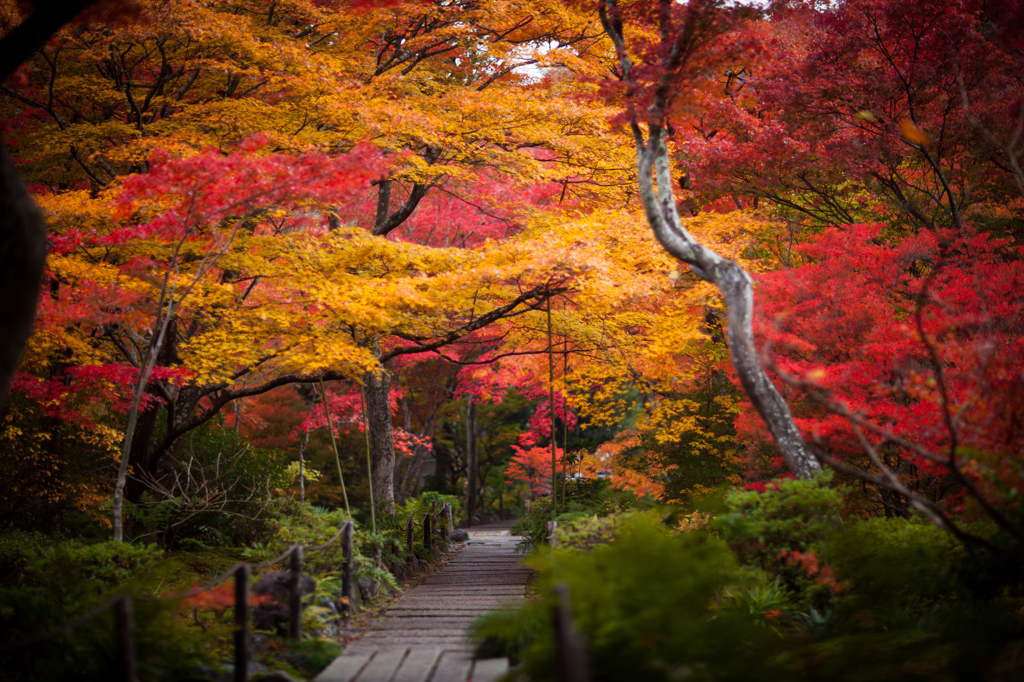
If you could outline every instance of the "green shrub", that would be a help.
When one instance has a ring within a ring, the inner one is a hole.
[[[49,536],[35,532],[22,532],[16,531],[0,535],[0,585],[20,585],[23,581],[23,573],[31,560],[37,556],[40,551],[53,546],[55,540]]]
[[[961,590],[957,582],[957,569],[964,554],[963,548],[951,535],[922,519],[909,520],[876,518],[867,520],[853,520],[829,542],[829,556],[841,579],[850,585],[848,609],[869,609],[875,613],[874,620],[883,612],[893,617],[900,613],[915,621],[925,612],[944,599],[954,599]]]
[[[587,508],[592,508],[602,506],[606,498],[611,497],[608,493],[608,481],[604,479],[570,478],[564,482],[564,487],[560,481],[559,486],[560,496],[564,496],[563,500],[564,504],[577,504]]]
[[[426,491],[419,496],[406,499],[404,503],[397,507],[393,515],[378,519],[378,536],[374,539],[375,547],[382,548],[384,564],[397,569],[397,564],[404,562],[408,556],[406,533],[406,524],[412,517],[414,530],[414,554],[421,559],[432,561],[436,559],[436,555],[429,556],[423,543],[422,523],[424,515],[440,513],[443,503],[451,504],[453,521],[457,524],[462,512],[462,502],[457,496],[445,494],[434,491]],[[446,524],[448,519],[443,515],[439,515],[438,524]]]
[[[462,501],[458,496],[445,494],[434,491],[426,491],[419,496],[406,499],[404,503],[396,508],[394,515],[378,520],[378,527],[391,528],[401,531],[404,543],[404,533],[408,519],[412,516],[414,525],[417,531],[416,540],[422,542],[422,519],[426,513],[438,513],[446,502],[452,506],[452,517],[455,523],[459,522],[463,509]],[[441,522],[447,522],[443,517],[439,517]]]
[[[830,486],[830,476],[822,476],[814,480],[780,480],[769,483],[764,491],[750,490],[729,492],[725,498],[726,509],[713,526],[732,547],[741,563],[757,567],[767,572],[771,579],[778,578],[791,594],[794,605],[804,609],[829,607],[835,595],[837,582],[823,555],[826,540],[842,527],[839,511],[843,496],[843,490]]]
[[[633,494],[609,488],[605,481],[576,480],[567,482],[567,493],[565,503],[559,505],[555,521],[560,526],[595,516],[602,517],[644,507]],[[537,548],[548,544],[548,523],[551,519],[551,509],[552,501],[550,497],[543,497],[533,501],[527,513],[517,519],[510,532],[514,535],[522,535],[522,540],[515,551],[522,553],[529,553]]]
[[[559,551],[539,554],[530,562],[542,572],[538,582],[542,597],[517,611],[499,613],[477,621],[473,631],[484,650],[519,654],[526,674],[537,682],[554,679],[554,651],[551,613],[555,603],[551,586],[561,582],[570,586],[573,617],[589,648],[594,680],[764,680],[772,670],[765,653],[770,631],[757,627],[748,615],[723,603],[722,594],[742,583],[736,562],[724,542],[700,532],[674,534],[648,515],[628,520],[611,544],[599,546],[588,553]]]
[[[39,680],[68,680],[104,682],[123,678],[122,664],[117,654],[112,613],[108,610],[63,635],[23,648],[0,652],[3,679],[12,682]],[[203,674],[203,670],[211,670],[217,661],[204,634],[175,616],[176,605],[157,602],[135,602],[133,606],[134,633],[140,680],[197,680],[212,679]],[[13,642],[33,634],[45,633],[68,622],[70,614],[56,605],[55,595],[38,590],[0,590],[0,634],[6,642]]]
[[[72,574],[90,586],[90,591],[99,597],[130,581],[139,582],[163,559],[163,552],[154,545],[138,545],[109,541],[92,544],[87,544],[77,541],[66,541],[38,550],[29,560],[24,573],[24,580],[31,585],[65,581]]]
[[[558,517],[558,525],[555,532],[556,546],[561,550],[579,552],[589,551],[599,546],[611,543],[625,527],[636,521],[638,516],[648,516],[651,523],[656,523],[658,519],[649,512],[624,512],[616,513],[603,517],[580,512],[573,514],[565,514]]]
[[[245,551],[246,560],[258,563],[267,561],[281,554],[292,545],[316,546],[324,544],[336,536],[349,517],[343,510],[329,510],[303,502],[292,501],[268,518],[268,527],[272,534],[267,542],[254,545]],[[339,537],[329,547],[304,554],[304,565],[306,570],[313,574],[337,570],[344,562],[344,546]],[[353,545],[358,547],[360,530],[354,526]]]
[[[811,680],[855,682],[870,680],[949,682],[964,680],[1018,680],[1024,671],[1024,596],[1008,582],[999,593],[979,592],[965,577],[987,554],[960,546],[953,538],[921,520],[850,519],[842,523],[837,515],[842,491],[829,488],[827,481],[791,482],[764,492],[733,492],[719,520],[707,528],[676,534],[651,514],[577,518],[559,529],[567,541],[553,553],[541,552],[528,560],[542,572],[537,584],[541,597],[519,608],[490,614],[473,625],[479,654],[519,657],[525,674],[537,682],[554,678],[553,585],[560,582],[570,585],[573,615],[591,656],[594,680]],[[798,551],[802,557],[816,556],[813,576],[805,563],[788,561]]]
[[[336,536],[349,517],[343,510],[329,510],[306,503],[294,501],[272,516],[267,525],[275,532],[271,541],[247,549],[244,554],[247,560],[258,563],[267,561],[280,555],[291,545],[318,546],[326,543]],[[387,553],[394,549],[398,536],[397,530],[379,529],[376,535],[354,523],[353,538],[353,572],[355,578],[365,577],[392,588],[398,587],[394,574],[387,570],[388,561],[395,558]],[[341,582],[338,578],[344,562],[344,545],[339,537],[328,547],[304,553],[304,569],[318,581],[335,588],[329,596],[339,598]],[[383,548],[381,565],[376,564],[373,559],[377,548]],[[280,567],[272,570],[285,570],[283,561]]]
[[[274,497],[274,491],[288,486],[289,457],[283,452],[253,447],[235,431],[210,422],[188,434],[171,466],[170,474],[163,479],[169,489],[155,495],[144,494],[138,503],[126,503],[126,511],[143,530],[136,535],[136,539],[156,542],[167,548],[198,549],[246,544],[264,540],[273,532],[265,522],[284,500]]]
[[[324,669],[338,656],[342,653],[342,647],[334,641],[316,638],[298,640],[285,643],[288,649],[288,653],[276,653],[274,657],[266,657],[264,662],[274,668],[281,668],[280,662],[284,661],[298,673],[311,679]]]
[[[744,555],[758,559],[783,549],[809,551],[842,525],[838,510],[842,501],[843,491],[830,486],[830,477],[822,476],[814,480],[786,479],[770,482],[764,492],[753,490],[735,490],[725,496],[726,511],[719,516],[718,523],[726,539]]]
[[[541,498],[533,501],[524,515],[518,518],[509,532],[514,535],[518,535],[522,538],[515,550],[520,553],[528,553],[543,545],[547,545],[547,524],[551,519],[551,498]]]
[[[74,541],[28,550],[18,586],[0,589],[0,639],[9,643],[54,630],[88,614],[119,591],[148,597],[159,582],[163,553],[152,545],[145,546],[108,542],[89,545]],[[113,632],[113,618],[109,609],[64,634],[28,647],[0,653],[0,667],[4,672],[3,679],[15,681],[44,679],[99,680],[120,679],[121,673]],[[176,616],[177,603],[136,601],[133,607],[140,679],[195,680],[201,667],[215,662],[211,644],[197,628],[193,628]]]

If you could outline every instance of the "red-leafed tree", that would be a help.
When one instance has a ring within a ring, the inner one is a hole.
[[[603,0],[598,8],[602,24],[616,48],[615,78],[608,81],[606,91],[623,108],[618,122],[627,125],[636,147],[639,193],[646,220],[663,247],[701,279],[714,284],[725,299],[728,319],[727,332],[733,366],[742,386],[767,425],[788,468],[797,476],[810,478],[822,471],[819,463],[806,446],[792,418],[788,405],[763,371],[752,333],[753,288],[750,276],[736,260],[726,258],[697,240],[681,219],[674,190],[677,180],[673,173],[669,144],[675,122],[689,117],[697,88],[713,73],[745,51],[745,42],[735,30],[746,15],[746,10],[726,7],[714,0],[678,4],[669,2],[622,4],[614,0]]]
[[[547,447],[521,447],[514,445],[513,449],[515,453],[506,469],[507,483],[525,483],[529,494],[536,496],[551,495],[552,471],[551,464],[552,450]],[[564,454],[560,448],[556,448],[555,453],[556,457],[560,457]]]
[[[986,214],[1024,187],[1020,166],[1024,56],[1019,48],[1021,5],[1015,0],[1002,2],[918,0],[852,0],[825,7],[809,2],[775,3],[769,20],[752,24],[744,32],[757,52],[716,75],[719,87],[702,90],[690,125],[680,126],[677,144],[681,163],[697,177],[693,187],[703,200],[730,195],[739,203],[770,202],[795,222],[836,225],[883,219],[922,228],[950,226],[960,230],[972,214]]]
[[[761,52],[723,75],[724,91],[702,93],[694,125],[685,127],[677,146],[681,161],[697,175],[697,195],[709,200],[729,193],[737,204],[769,203],[789,223],[787,232],[765,235],[764,247],[791,269],[762,277],[765,302],[758,321],[779,376],[788,382],[798,424],[824,460],[874,486],[876,503],[888,513],[905,514],[913,507],[962,538],[1019,558],[1023,536],[1017,516],[1019,388],[1012,367],[1020,361],[1020,309],[1011,292],[1019,283],[1020,208],[1024,179],[1020,169],[1024,86],[1019,38],[1019,2],[904,2],[900,0],[855,0],[823,8],[809,3],[776,3],[768,21],[752,25],[746,33]],[[1001,541],[969,534],[951,514],[965,507],[996,523]],[[747,434],[760,430],[749,412],[740,425]]]
[[[798,250],[799,266],[761,277],[763,301],[757,324],[777,369],[795,387],[789,396],[802,431],[817,445],[822,456],[842,473],[851,473],[871,483],[876,491],[875,504],[887,514],[906,515],[914,508],[968,541],[989,543],[963,529],[954,516],[966,508],[989,517],[1019,543],[1022,531],[1013,520],[1019,513],[1024,413],[1024,385],[1018,369],[1024,364],[1024,307],[1018,293],[1024,285],[1021,248],[983,233],[964,235],[928,233],[900,240],[876,224],[831,229]],[[1012,543],[998,547],[1009,553]]]

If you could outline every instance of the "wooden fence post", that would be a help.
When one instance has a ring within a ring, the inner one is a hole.
[[[591,680],[587,652],[573,623],[570,602],[570,589],[567,583],[560,583],[552,587],[557,599],[554,614],[554,625],[556,644],[556,681],[561,682],[587,682]]]
[[[414,537],[414,518],[411,513],[407,520],[406,529],[406,547],[409,555],[408,562],[410,572],[415,570]]]
[[[431,513],[425,512],[423,519],[423,541],[425,549],[429,552],[432,551]]]
[[[249,588],[250,568],[248,564],[243,564],[236,569],[234,577],[235,583],[235,619],[236,629],[234,635],[234,682],[248,682],[249,642]]]
[[[290,556],[290,577],[289,581],[290,591],[290,611],[289,636],[294,639],[299,639],[301,635],[301,621],[302,617],[301,598],[302,545],[296,545],[293,549]]]
[[[553,520],[547,520],[546,523],[546,529],[548,537],[549,544],[551,547],[555,547],[557,543],[556,534],[557,522]]]
[[[114,603],[113,607],[115,622],[115,637],[117,644],[118,652],[122,662],[122,668],[125,682],[138,682],[137,666],[133,627],[132,600],[131,595],[124,595]]]
[[[347,521],[343,529],[342,540],[344,556],[344,562],[342,576],[342,595],[347,601],[345,608],[350,615],[353,611],[352,597],[353,593],[352,566],[353,560],[353,525],[351,521]]]

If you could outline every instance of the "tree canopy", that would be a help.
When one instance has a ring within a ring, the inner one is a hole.
[[[507,1],[282,2],[131,0],[63,19],[0,86],[4,139],[15,167],[47,223],[47,258],[34,327],[1,414],[3,465],[19,472],[0,498],[27,525],[74,510],[99,520],[111,495],[136,506],[164,494],[188,441],[214,423],[259,440],[271,405],[291,405],[282,446],[294,460],[318,428],[342,437],[337,471],[318,462],[325,501],[341,475],[370,476],[376,505],[387,510],[425,482],[420,468],[432,460],[435,485],[503,505],[509,484],[550,493],[551,465],[534,462],[543,447],[557,459],[556,475],[608,476],[615,485],[670,502],[697,500],[722,486],[763,483],[780,474],[814,478],[825,466],[861,484],[863,514],[907,515],[915,508],[964,539],[1019,557],[1020,526],[1012,521],[1019,486],[1021,318],[1019,301],[1024,110],[1018,3],[851,0],[831,5],[777,1],[762,9],[701,0],[687,3]],[[0,4],[0,24],[8,38],[37,15],[14,1]],[[1015,540],[991,541],[963,528],[972,509]],[[531,480],[539,466],[548,489]]]

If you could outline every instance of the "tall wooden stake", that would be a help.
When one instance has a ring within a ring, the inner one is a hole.
[[[363,424],[366,443],[367,467],[368,475],[372,530],[375,536],[377,532],[375,518],[375,506],[373,492],[373,483],[372,464],[370,442],[368,421],[366,413],[366,405],[364,388],[361,384],[360,389],[361,407]]]
[[[244,563],[235,570],[235,623],[236,627],[234,635],[234,682],[248,682],[249,644],[249,589],[250,567]]]
[[[327,396],[324,384],[323,378],[321,375],[320,382],[322,397],[327,425],[330,434],[342,491],[346,514],[351,517],[350,509],[343,477],[337,445],[327,399]]]
[[[563,481],[562,490],[562,505],[564,509],[566,505],[566,460],[568,452],[568,405],[563,407],[563,447],[562,474]],[[568,358],[568,335],[563,333],[563,382],[567,384]],[[563,318],[566,308],[566,303],[563,299]]]
[[[466,417],[466,453],[467,475],[466,508],[468,523],[471,527],[473,517],[477,509],[477,492],[479,487],[477,475],[479,467],[476,438],[476,405],[470,397],[467,402]]]
[[[345,608],[349,614],[354,613],[353,592],[354,586],[352,573],[353,569],[353,522],[350,520],[344,524],[342,540],[345,560],[344,558],[342,577],[342,595],[345,600]]]
[[[555,636],[556,682],[590,682],[590,668],[587,651],[573,622],[570,601],[570,591],[567,583],[559,583],[552,588],[557,598],[555,610],[553,616]]]
[[[289,567],[289,637],[297,640],[301,638],[302,607],[301,600],[302,545],[296,545],[291,552]]]
[[[115,618],[115,635],[118,650],[122,663],[123,681],[128,682],[138,682],[138,666],[136,658],[132,601],[132,596],[124,595],[114,603],[113,609]]]
[[[556,458],[556,427],[555,420],[554,387],[553,345],[551,311],[551,300],[550,295],[547,302],[547,327],[549,371],[549,405],[551,433],[551,462],[552,466],[551,485],[552,510],[551,514],[552,528],[557,514]]]

